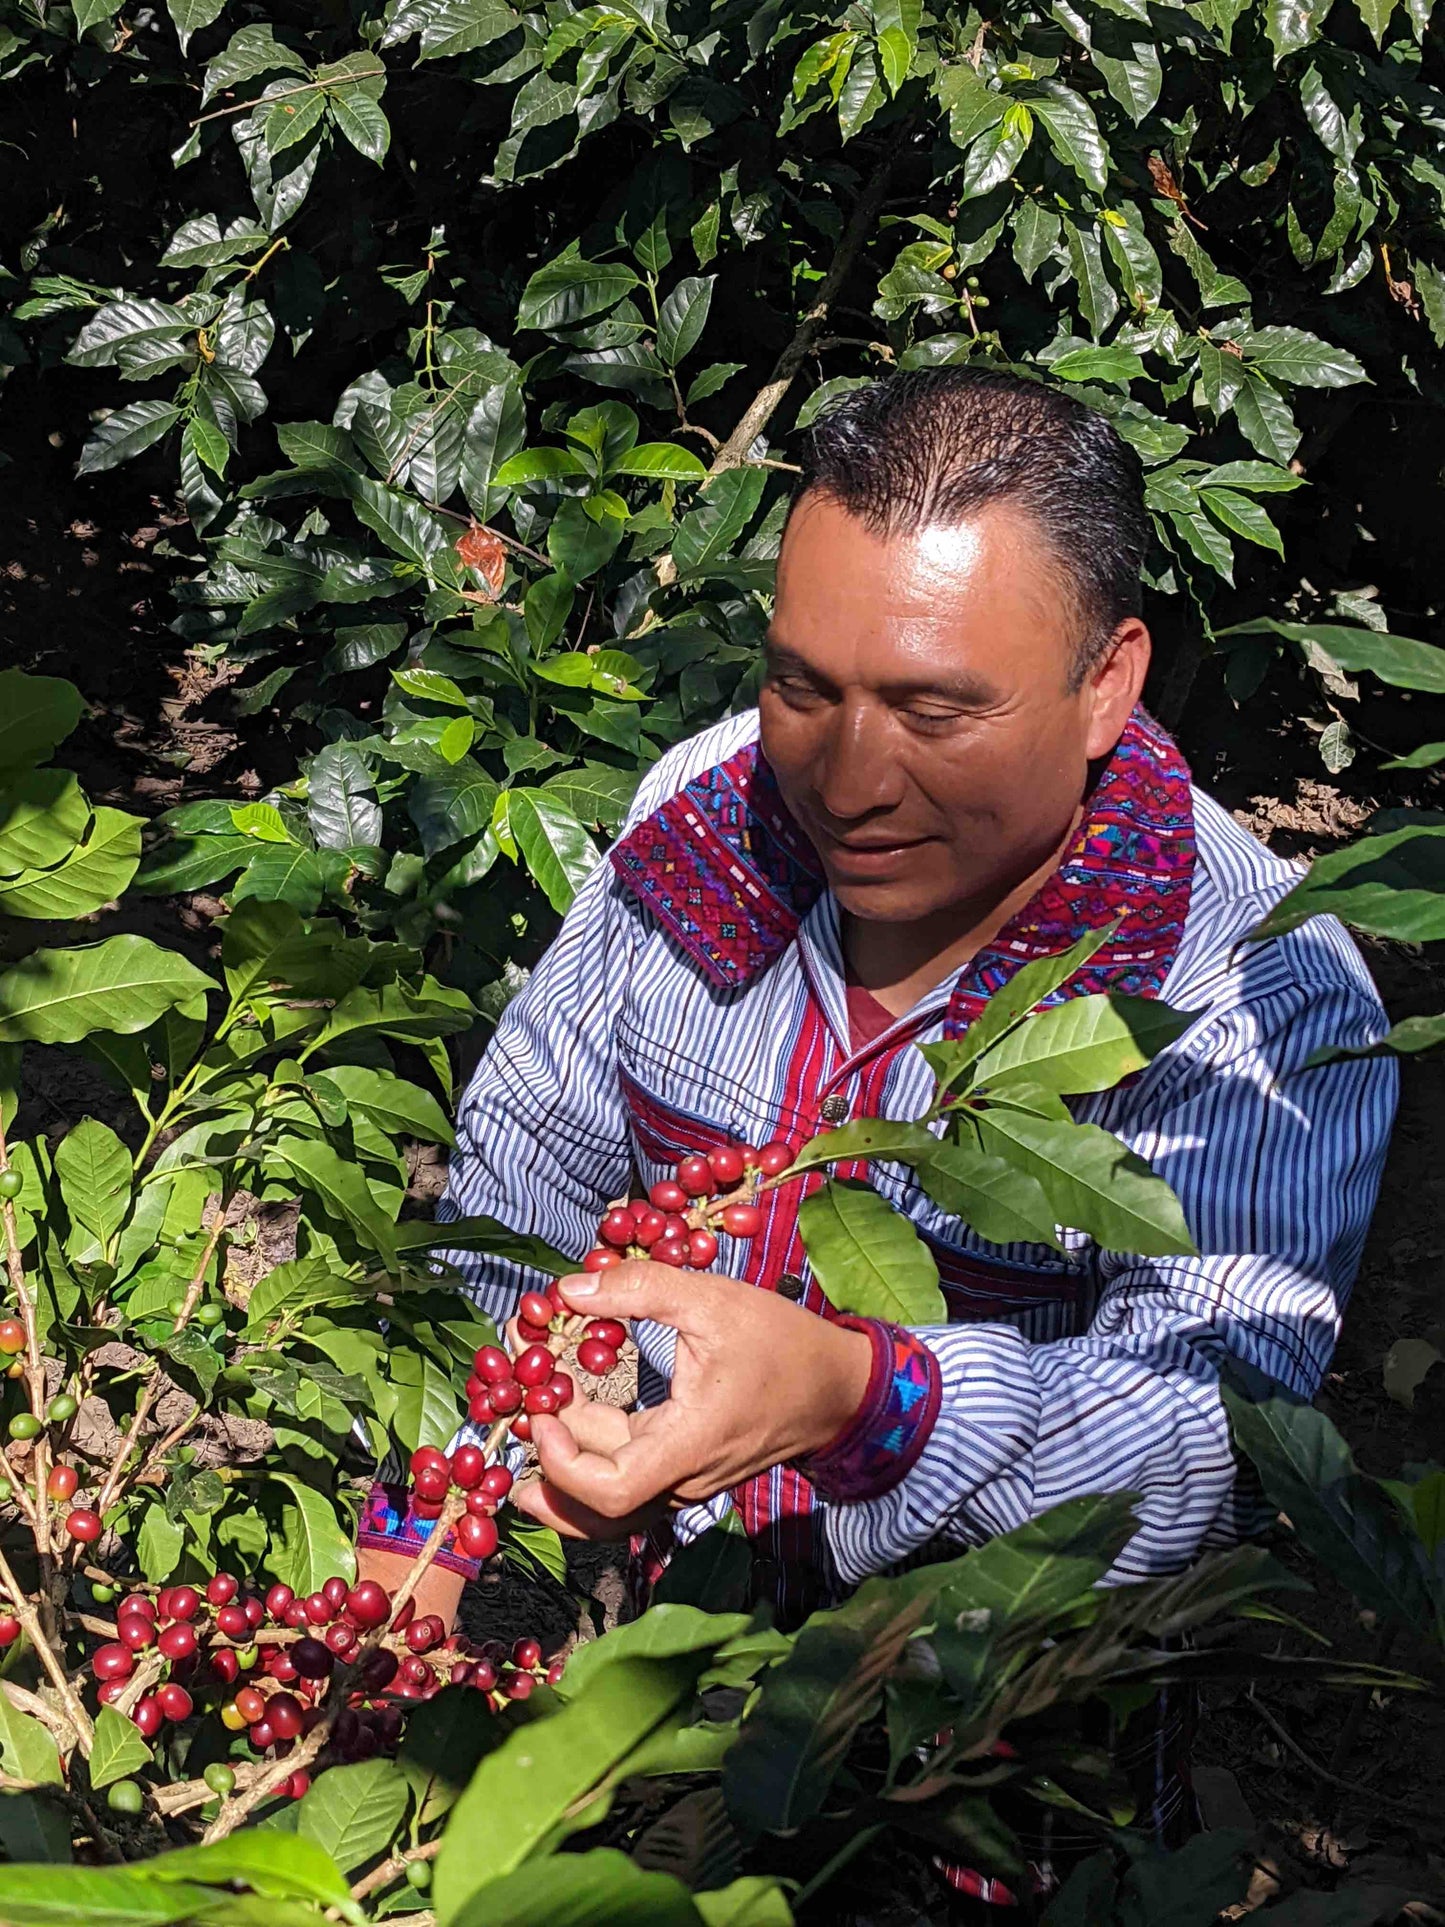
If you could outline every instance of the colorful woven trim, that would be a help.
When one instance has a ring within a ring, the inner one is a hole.
[[[1118,932],[1050,1001],[1108,990],[1157,996],[1182,940],[1197,855],[1189,770],[1170,737],[1141,709],[1136,709],[1090,797],[1077,837],[1057,871],[959,977],[949,1006],[946,1033],[954,1037],[966,1030],[987,1001],[1023,964],[1066,948],[1087,931],[1119,920]],[[785,808],[771,771],[755,744],[696,778],[615,846],[611,858],[618,875],[716,985],[743,987],[784,952],[826,885],[816,853]]]
[[[385,1485],[379,1482],[373,1484],[362,1512],[357,1540],[358,1547],[412,1557],[427,1543],[434,1521],[418,1519],[409,1509],[409,1489],[402,1485]],[[482,1562],[461,1556],[450,1544],[435,1556],[435,1563],[470,1580],[478,1578]]]
[[[852,1503],[875,1499],[897,1486],[916,1463],[934,1427],[941,1400],[941,1373],[935,1356],[914,1331],[875,1320],[844,1317],[837,1322],[868,1334],[873,1346],[873,1362],[868,1387],[856,1416],[829,1446],[796,1464],[824,1500]]]
[[[784,952],[825,885],[815,853],[782,804],[773,774],[752,745],[724,763],[702,773],[615,846],[610,856],[618,875],[720,988],[745,985]]]

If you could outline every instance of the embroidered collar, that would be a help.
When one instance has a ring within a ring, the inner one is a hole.
[[[1051,878],[960,974],[950,998],[945,1033],[962,1034],[985,1003],[1024,963],[1065,948],[1087,931],[1119,918],[1118,932],[1055,997],[1111,991],[1158,996],[1182,939],[1197,854],[1189,772],[1173,740],[1141,709],[1136,709],[1090,797],[1074,843]],[[819,857],[785,808],[770,768],[755,743],[698,776],[616,844],[610,858],[623,881],[719,989],[744,988],[795,940],[800,924],[826,887]]]

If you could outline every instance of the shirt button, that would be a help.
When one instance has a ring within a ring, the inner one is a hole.
[[[820,1117],[824,1123],[835,1126],[841,1124],[847,1119],[850,1107],[847,1099],[841,1094],[835,1093],[824,1100],[820,1108]]]
[[[778,1280],[776,1289],[779,1296],[795,1302],[800,1301],[806,1290],[805,1280],[797,1274],[785,1271]]]

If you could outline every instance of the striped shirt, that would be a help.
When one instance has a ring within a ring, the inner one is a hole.
[[[770,839],[738,770],[761,769],[755,712],[734,716],[670,751],[645,778],[616,851],[585,881],[554,942],[504,1017],[463,1098],[444,1215],[487,1214],[581,1256],[607,1203],[660,1179],[683,1152],[724,1142],[804,1141],[839,1115],[915,1119],[928,1107],[934,1079],[915,1044],[957,1034],[988,992],[1039,948],[1057,950],[1109,915],[1093,887],[1101,878],[1136,915],[1087,987],[1155,991],[1194,1020],[1145,1070],[1108,1093],[1069,1100],[1075,1118],[1113,1131],[1174,1187],[1202,1257],[1140,1258],[1062,1230],[1061,1246],[990,1246],[932,1202],[903,1166],[875,1164],[869,1180],[911,1219],[936,1254],[952,1322],[917,1333],[940,1396],[900,1478],[853,1498],[830,1483],[824,1500],[796,1467],[776,1466],[745,1489],[676,1515],[678,1537],[693,1537],[736,1499],[756,1546],[777,1561],[779,1601],[825,1598],[879,1570],[978,1543],[1080,1494],[1135,1492],[1141,1526],[1111,1575],[1125,1581],[1172,1570],[1251,1526],[1253,1506],[1237,1481],[1217,1369],[1231,1355],[1311,1397],[1330,1359],[1376,1195],[1397,1093],[1393,1062],[1358,1058],[1302,1070],[1320,1046],[1369,1046],[1387,1025],[1359,953],[1337,922],[1319,918],[1266,945],[1243,940],[1297,876],[1191,784],[1168,738],[1139,711],[1120,746],[1157,764],[1170,812],[1126,844],[1090,803],[1078,845],[1029,911],[959,980],[941,985],[881,1037],[853,1051],[838,908],[795,830]],[[825,1309],[796,1233],[797,1184],[773,1192],[764,1231],[747,1247],[724,1238],[715,1268]],[[490,1256],[451,1254],[473,1299],[500,1322],[538,1277]],[[675,1334],[639,1325],[641,1402],[665,1397]]]

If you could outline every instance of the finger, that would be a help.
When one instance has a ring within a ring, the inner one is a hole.
[[[559,1288],[567,1303],[580,1315],[591,1317],[605,1316],[623,1320],[650,1319],[686,1332],[701,1328],[717,1316],[720,1305],[730,1301],[732,1293],[753,1290],[738,1281],[645,1261],[630,1261],[596,1273],[578,1273],[559,1280]]]
[[[580,1446],[589,1451],[610,1454],[624,1444],[629,1436],[628,1416],[622,1409],[601,1402],[583,1398],[575,1399],[557,1415]]]
[[[669,1498],[675,1478],[695,1474],[679,1423],[668,1421],[669,1405],[628,1418],[629,1438],[608,1454],[585,1450],[554,1418],[533,1418],[533,1440],[547,1484],[603,1517],[617,1522]]]
[[[514,1489],[513,1497],[520,1509],[537,1522],[548,1526],[566,1538],[599,1541],[615,1541],[648,1528],[666,1509],[662,1507],[647,1508],[625,1519],[604,1518],[553,1487],[535,1474]]]

